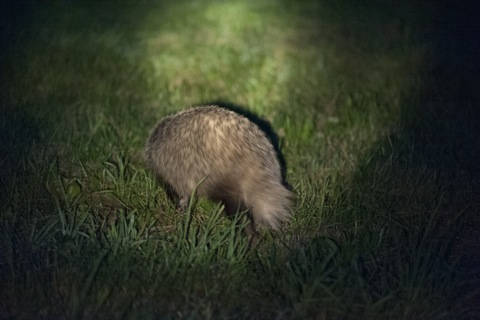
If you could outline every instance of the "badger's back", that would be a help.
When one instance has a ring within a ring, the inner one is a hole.
[[[215,106],[205,106],[192,108],[164,118],[153,131],[147,143],[145,154],[147,163],[160,179],[171,187],[181,199],[187,199],[198,184],[197,195],[224,202],[228,213],[232,213],[238,210],[251,210],[254,222],[278,228],[280,222],[289,218],[292,195],[282,184],[281,170],[275,150],[265,133],[255,124],[246,118],[232,111]]]

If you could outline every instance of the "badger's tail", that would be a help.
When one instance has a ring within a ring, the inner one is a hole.
[[[293,202],[293,194],[280,183],[275,183],[274,185],[262,186],[254,192],[250,192],[244,196],[244,199],[246,207],[251,209],[252,216],[254,223],[272,228],[278,230],[284,221],[288,221],[291,215],[291,209]]]

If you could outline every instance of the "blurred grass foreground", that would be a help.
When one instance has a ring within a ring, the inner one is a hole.
[[[0,319],[107,319],[474,319],[480,317],[479,302],[480,123],[478,117],[479,95],[478,28],[475,8],[446,1],[405,2],[329,0],[187,1],[5,1],[1,4],[0,103]],[[264,233],[258,248],[250,249],[234,221],[226,219],[219,204],[203,201],[185,214],[178,214],[143,162],[143,147],[150,130],[163,116],[190,106],[214,102],[247,110],[272,125],[286,165],[286,177],[297,198],[292,220],[280,233]]]

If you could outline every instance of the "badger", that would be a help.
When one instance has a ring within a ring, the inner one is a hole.
[[[239,113],[214,105],[194,107],[163,118],[154,128],[147,141],[145,149],[146,164],[164,186],[170,198],[176,203],[180,210],[185,210],[194,191],[197,197],[203,197],[214,201],[223,203],[226,214],[230,216],[247,211],[250,223],[246,234],[252,235],[259,226],[278,230],[284,221],[290,219],[293,195],[284,184],[280,163],[275,149],[267,135],[258,125]]]

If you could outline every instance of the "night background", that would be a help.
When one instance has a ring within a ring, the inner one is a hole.
[[[1,1],[0,12],[0,319],[451,319],[480,319],[480,116],[480,10],[474,1],[233,0],[167,1]],[[296,197],[292,220],[279,232],[263,231],[259,245],[253,250],[233,219],[226,218],[218,204],[203,199],[187,214],[178,213],[143,161],[143,148],[150,131],[161,118],[184,108],[214,102],[244,110],[267,123],[275,133],[285,168],[286,179]]]

